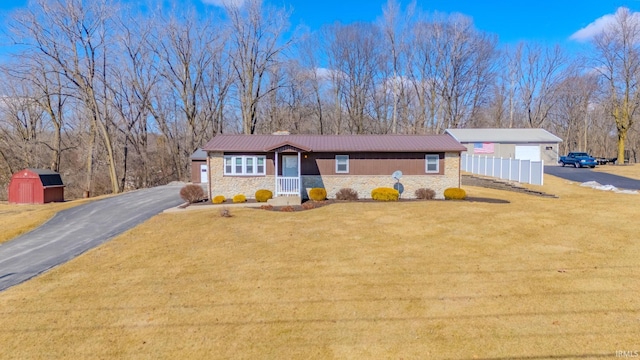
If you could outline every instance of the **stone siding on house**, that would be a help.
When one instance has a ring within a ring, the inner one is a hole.
[[[347,176],[343,175],[315,176],[303,176],[303,187],[305,190],[303,194],[303,198],[307,198],[307,193],[310,188],[319,187],[326,188],[328,198],[335,198],[336,192],[343,188],[350,188],[358,192],[359,198],[371,198],[371,191],[378,187],[393,187],[395,183],[390,174],[385,176],[377,175],[361,175]],[[445,165],[444,175],[430,175],[420,176],[416,175],[408,176],[404,176],[399,180],[404,189],[403,193],[400,197],[410,199],[415,197],[415,191],[420,188],[428,188],[433,189],[436,193],[436,199],[444,199],[444,189],[452,187],[459,187],[459,174],[460,158],[458,153],[445,153]]]
[[[212,197],[220,195],[230,198],[237,194],[243,194],[248,198],[254,198],[256,190],[267,189],[273,191],[275,196],[275,180],[273,175],[253,177],[231,176],[224,177],[224,162],[222,153],[213,153],[210,158],[211,173],[210,173]],[[393,187],[395,182],[390,175],[350,175],[302,176],[303,189],[303,198],[308,198],[307,192],[309,188],[318,187],[326,188],[328,198],[334,198],[337,191],[343,188],[351,188],[358,192],[359,198],[370,198],[372,189],[379,187]],[[460,162],[459,153],[445,153],[444,170],[444,175],[420,175],[402,176],[400,183],[404,186],[403,198],[415,198],[415,190],[419,188],[429,188],[435,190],[437,199],[444,199],[444,189],[459,186],[460,176],[459,170]]]
[[[210,180],[212,197],[222,195],[226,198],[229,199],[238,194],[242,194],[249,198],[254,198],[256,190],[267,189],[275,192],[275,181],[274,176],[224,176],[224,160],[223,153],[213,153],[210,158]]]

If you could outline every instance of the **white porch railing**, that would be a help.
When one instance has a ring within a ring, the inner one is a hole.
[[[536,161],[505,158],[500,158],[465,154],[461,154],[461,170],[475,174],[503,179],[536,185],[543,185],[544,167],[543,161]]]
[[[300,177],[277,177],[277,181],[276,196],[298,196],[301,194],[300,189]]]

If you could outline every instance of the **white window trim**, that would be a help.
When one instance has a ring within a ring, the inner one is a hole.
[[[345,174],[349,173],[349,155],[336,155],[335,158],[335,173],[338,174]],[[346,171],[339,171],[339,157],[343,159],[341,160],[344,161],[345,159],[346,157]]]
[[[229,176],[262,176],[266,175],[266,155],[225,155],[223,159],[223,171],[224,175]],[[253,173],[247,173],[247,159],[252,159]],[[241,172],[236,172],[236,161],[240,158],[242,162],[242,168]],[[263,172],[258,172],[258,159],[263,159]],[[231,163],[231,172],[227,172],[227,163],[228,159]]]
[[[440,171],[440,156],[437,154],[426,154],[425,157],[425,173],[431,173],[429,174],[439,173]],[[428,168],[429,163],[429,159],[433,159],[435,158],[436,160],[436,169],[430,171]]]

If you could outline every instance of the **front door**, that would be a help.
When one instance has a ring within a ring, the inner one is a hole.
[[[293,156],[289,155],[283,155],[282,157],[283,161],[282,176],[285,177],[297,177],[299,176],[298,165],[298,156],[296,155]]]
[[[200,167],[200,175],[201,177],[200,182],[203,183],[208,183],[208,174],[207,165],[205,164],[201,164]]]

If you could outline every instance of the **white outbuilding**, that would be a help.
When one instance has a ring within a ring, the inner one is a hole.
[[[562,141],[562,139],[543,129],[537,128],[465,128],[463,129],[447,129],[446,132],[467,148],[467,153],[471,155],[481,155],[537,161],[543,160],[546,165],[557,164],[559,157],[559,145]]]

